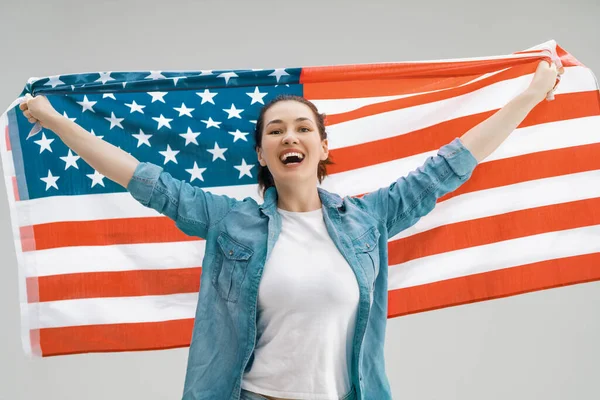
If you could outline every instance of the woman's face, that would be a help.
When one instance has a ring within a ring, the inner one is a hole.
[[[317,174],[319,162],[327,159],[328,153],[328,144],[327,139],[321,140],[314,113],[307,105],[291,100],[277,102],[265,112],[261,147],[257,150],[258,160],[261,166],[268,167],[277,185],[286,185],[303,182],[313,181],[316,186],[318,181]]]

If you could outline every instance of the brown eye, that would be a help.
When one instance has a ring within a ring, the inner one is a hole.
[[[279,130],[274,130],[269,133],[271,134],[277,134],[282,132]]]

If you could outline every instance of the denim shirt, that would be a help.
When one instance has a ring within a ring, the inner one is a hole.
[[[182,400],[218,399],[239,399],[243,374],[252,364],[257,328],[256,324],[258,290],[264,266],[280,234],[282,223],[277,210],[277,193],[274,187],[267,189],[262,205],[250,198],[239,200],[223,195],[216,195],[174,178],[159,166],[140,162],[127,189],[137,201],[172,219],[181,232],[207,240],[203,261],[199,295],[191,341]],[[392,398],[384,363],[384,345],[387,317],[388,285],[388,239],[414,224],[433,209],[438,198],[456,189],[469,178],[478,162],[457,138],[441,148],[435,156],[428,158],[422,166],[387,186],[360,197],[341,197],[318,187],[326,227],[333,241],[354,272],[359,286],[359,299],[350,375],[357,399],[382,400]]]

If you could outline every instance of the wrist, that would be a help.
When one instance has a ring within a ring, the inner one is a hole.
[[[52,113],[44,122],[40,121],[44,127],[49,129],[56,133],[57,134],[60,129],[60,125],[64,123],[66,121],[68,121],[64,116],[58,113]]]
[[[521,96],[523,97],[525,101],[531,103],[532,107],[533,107],[545,99],[547,95],[547,92],[537,89],[536,87],[530,86],[528,89],[523,92]]]

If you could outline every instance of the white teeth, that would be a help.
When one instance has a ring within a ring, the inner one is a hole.
[[[296,152],[289,152],[291,153],[287,153],[281,156],[281,161],[285,161],[289,156],[296,156],[303,160],[304,156],[304,155],[300,153]]]

